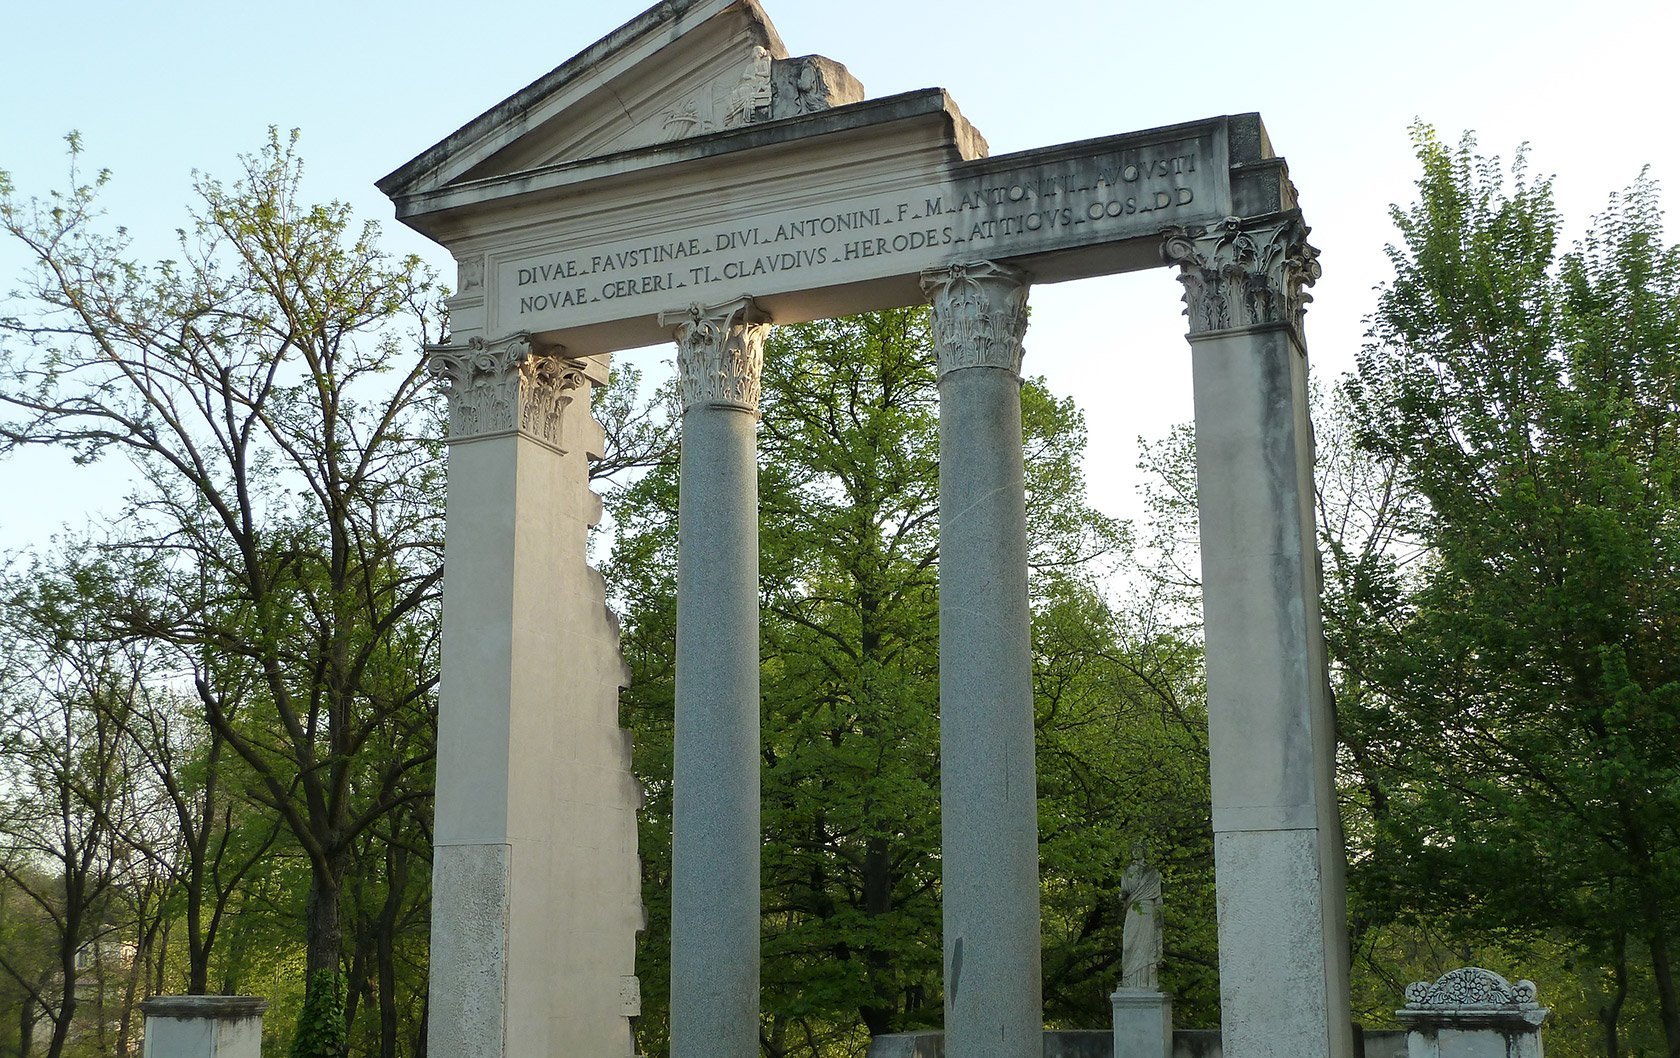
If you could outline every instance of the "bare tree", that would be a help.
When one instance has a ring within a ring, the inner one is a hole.
[[[72,188],[44,202],[18,200],[0,178],[0,225],[35,261],[30,283],[0,320],[0,450],[27,444],[63,446],[88,459],[120,451],[137,471],[128,538],[157,556],[159,576],[118,615],[119,632],[173,644],[195,661],[194,690],[210,728],[254,773],[260,798],[289,829],[312,868],[306,927],[308,977],[339,973],[344,950],[340,903],[354,841],[400,805],[429,797],[429,785],[405,781],[431,764],[437,658],[435,623],[441,568],[441,429],[416,348],[434,335],[432,279],[416,258],[394,259],[379,249],[376,225],[354,226],[347,206],[301,204],[296,141],[273,133],[231,186],[202,176],[177,260],[149,268],[132,261],[122,230],[103,234],[95,196],[106,175],[79,184],[72,137]]]

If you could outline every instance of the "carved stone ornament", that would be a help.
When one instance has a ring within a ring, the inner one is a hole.
[[[1022,363],[1022,342],[1028,321],[1027,305],[1030,277],[1024,272],[988,261],[929,271],[922,275],[922,287],[932,306],[932,325],[940,377],[952,370],[975,367],[1001,368],[1019,374]]]
[[[1211,228],[1168,228],[1164,233],[1163,255],[1168,264],[1178,264],[1191,336],[1265,325],[1285,325],[1293,328],[1298,341],[1303,337],[1302,325],[1307,304],[1312,300],[1306,289],[1320,277],[1319,252],[1305,241],[1309,231],[1297,213],[1258,224],[1248,224],[1236,218],[1228,218]]]
[[[442,344],[427,347],[429,373],[440,380],[449,405],[451,442],[519,431],[557,448],[561,447],[563,415],[585,378],[580,362],[566,358],[558,347],[537,347],[529,334],[520,333],[492,343],[475,336],[464,345]]]
[[[763,345],[771,322],[750,297],[710,309],[694,303],[684,312],[661,314],[660,324],[673,327],[678,348],[677,364],[684,411],[698,407],[725,407],[758,414],[763,358]]]
[[[697,94],[686,97],[667,114],[662,124],[665,140],[672,141],[769,120],[773,101],[772,76],[774,61],[770,51],[762,46],[754,46],[743,68],[736,74],[717,80]]]
[[[1435,1010],[1446,1008],[1460,1010],[1480,1008],[1486,1009],[1537,1008],[1537,989],[1533,982],[1522,979],[1514,985],[1497,973],[1476,967],[1467,967],[1450,971],[1433,982],[1416,982],[1406,986],[1406,1010]]]
[[[481,290],[484,284],[485,261],[483,255],[476,255],[458,261],[458,292],[463,294]]]

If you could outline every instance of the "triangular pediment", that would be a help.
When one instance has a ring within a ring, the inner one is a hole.
[[[757,0],[667,0],[643,13],[380,181],[378,186],[392,197],[438,190],[456,183],[516,174],[560,163],[579,161],[861,100],[863,90],[840,65],[817,57],[791,59]]]

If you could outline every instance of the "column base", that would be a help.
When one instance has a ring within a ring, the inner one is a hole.
[[[1114,1058],[1171,1058],[1173,1049],[1173,1029],[1170,997],[1155,990],[1120,987],[1112,994]]]

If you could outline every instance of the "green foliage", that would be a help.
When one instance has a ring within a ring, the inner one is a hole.
[[[344,1058],[347,1054],[345,1007],[346,982],[343,975],[332,971],[319,971],[310,977],[309,985],[290,1051],[291,1058]]]
[[[1357,902],[1375,923],[1420,919],[1465,943],[1517,953],[1562,935],[1571,961],[1598,968],[1594,989],[1607,1047],[1621,1024],[1622,1042],[1680,1053],[1680,1016],[1670,952],[1680,905],[1680,477],[1680,249],[1663,247],[1655,185],[1643,178],[1615,201],[1574,251],[1561,254],[1550,181],[1531,177],[1520,153],[1508,172],[1467,138],[1453,149],[1418,127],[1419,202],[1393,214],[1403,242],[1389,251],[1396,278],[1382,293],[1347,408],[1361,446],[1383,467],[1400,508],[1388,520],[1418,557],[1406,569],[1386,547],[1366,555],[1326,609],[1333,644],[1346,672],[1342,725],[1357,757],[1364,859],[1354,876]]]

